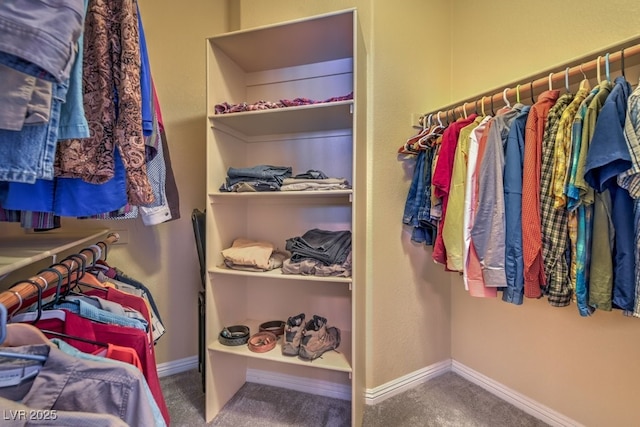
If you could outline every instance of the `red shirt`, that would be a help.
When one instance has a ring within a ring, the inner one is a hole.
[[[442,236],[442,229],[445,221],[454,161],[460,130],[473,122],[478,115],[472,114],[465,119],[461,119],[449,125],[443,133],[438,159],[435,170],[433,174],[432,183],[434,187],[434,196],[442,200],[442,216],[438,224],[437,236],[434,245],[432,256],[434,260],[439,263],[444,264],[446,270],[446,250]]]
[[[139,329],[99,323],[90,321],[66,310],[65,320],[55,319],[47,319],[39,320],[35,326],[40,329],[63,333],[72,336],[108,344],[113,344],[132,348],[139,357],[143,373],[153,396],[167,424],[170,425],[170,418],[168,409],[165,402],[157,373],[153,343],[150,341],[147,333]],[[105,347],[67,338],[52,336],[68,343],[81,351],[91,354]]]

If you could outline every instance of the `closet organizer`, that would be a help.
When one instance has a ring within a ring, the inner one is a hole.
[[[1,351],[0,408],[5,409],[4,418],[32,416],[66,425],[86,425],[109,421],[109,425],[169,425],[169,415],[160,385],[155,363],[154,344],[164,331],[155,303],[145,288],[107,263],[108,247],[119,240],[119,234],[101,230],[65,232],[59,231],[26,234],[18,237],[0,239],[0,278],[5,279],[29,269],[39,270],[31,276],[16,281],[0,293],[0,337]],[[46,268],[35,268],[50,258],[53,262]],[[57,256],[65,256],[58,262]]]
[[[353,9],[292,21],[227,33],[207,39],[207,126],[206,293],[206,418],[209,422],[246,381],[261,382],[344,399],[352,399],[352,425],[361,425],[364,392],[365,210],[366,161],[365,148],[366,54],[359,26],[357,11]],[[228,268],[221,252],[241,238],[268,242],[283,251],[288,240],[314,229],[350,234],[351,256],[350,275],[283,274],[284,267],[262,272]],[[313,360],[282,354],[282,337],[272,350],[254,353],[246,345],[230,346],[220,343],[218,337],[225,326],[247,325],[252,335],[258,332],[259,324],[274,320],[286,321],[301,312],[308,322],[316,315],[326,318],[328,326],[341,329],[341,340],[338,347]],[[347,180],[351,186],[309,191],[267,191],[231,192],[220,189],[230,168],[248,168],[260,164],[289,166],[295,174],[316,170]]]
[[[496,297],[501,293],[504,302],[521,304],[528,298],[546,298],[551,306],[562,307],[575,303],[581,316],[588,316],[599,310],[620,309],[625,315],[640,317],[640,251],[638,246],[640,209],[640,89],[636,89],[640,59],[640,41],[636,38],[584,56],[529,77],[444,107],[421,117],[420,130],[398,149],[398,153],[415,157],[416,167],[402,222],[412,227],[412,240],[433,246],[432,258],[450,271],[462,272],[465,289],[475,297]]]

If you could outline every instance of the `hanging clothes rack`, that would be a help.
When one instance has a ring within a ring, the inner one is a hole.
[[[46,290],[55,288],[60,280],[64,280],[78,270],[81,266],[76,257],[73,256],[64,260],[60,263],[54,265],[37,275],[28,278],[16,283],[11,289],[0,293],[0,304],[7,308],[16,306]],[[81,250],[77,255],[87,260],[88,267],[92,261],[100,258],[90,246]],[[100,244],[104,244],[104,253],[106,253],[108,246],[117,242],[120,238],[118,233],[112,232],[107,235],[105,239],[98,242],[96,246],[100,248]],[[37,285],[40,289],[36,288]]]
[[[548,89],[550,85],[557,89],[565,89],[570,78],[578,76],[582,79],[584,75],[598,69],[599,65],[603,70],[605,66],[612,71],[621,71],[630,66],[638,65],[640,54],[640,37],[635,37],[609,47],[553,67],[525,78],[517,80],[499,88],[496,88],[458,102],[447,105],[424,115],[421,120],[431,116],[433,121],[439,119],[451,123],[450,117],[464,117],[467,113],[474,112],[480,114],[483,105],[485,111],[491,111],[491,104],[495,108],[505,104],[510,100],[515,101],[517,96],[531,98],[537,93]],[[611,64],[616,64],[615,70],[611,68]],[[561,86],[553,84],[561,81]]]

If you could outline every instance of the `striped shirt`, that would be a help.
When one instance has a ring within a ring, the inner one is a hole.
[[[566,93],[562,95],[549,111],[543,139],[541,167],[540,202],[542,241],[542,251],[548,287],[548,302],[554,306],[565,306],[569,304],[571,299],[571,292],[569,281],[568,265],[565,256],[568,235],[566,209],[554,209],[554,198],[551,192],[552,184],[556,138],[563,112],[571,103],[574,95]]]

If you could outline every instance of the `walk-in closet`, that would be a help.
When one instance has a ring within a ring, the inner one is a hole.
[[[196,0],[186,3],[163,0],[65,0],[53,3],[16,0],[0,4],[0,425],[137,426],[390,426],[457,425],[590,426],[636,425],[634,387],[640,380],[640,70],[640,5],[628,0],[599,2],[428,1]]]

